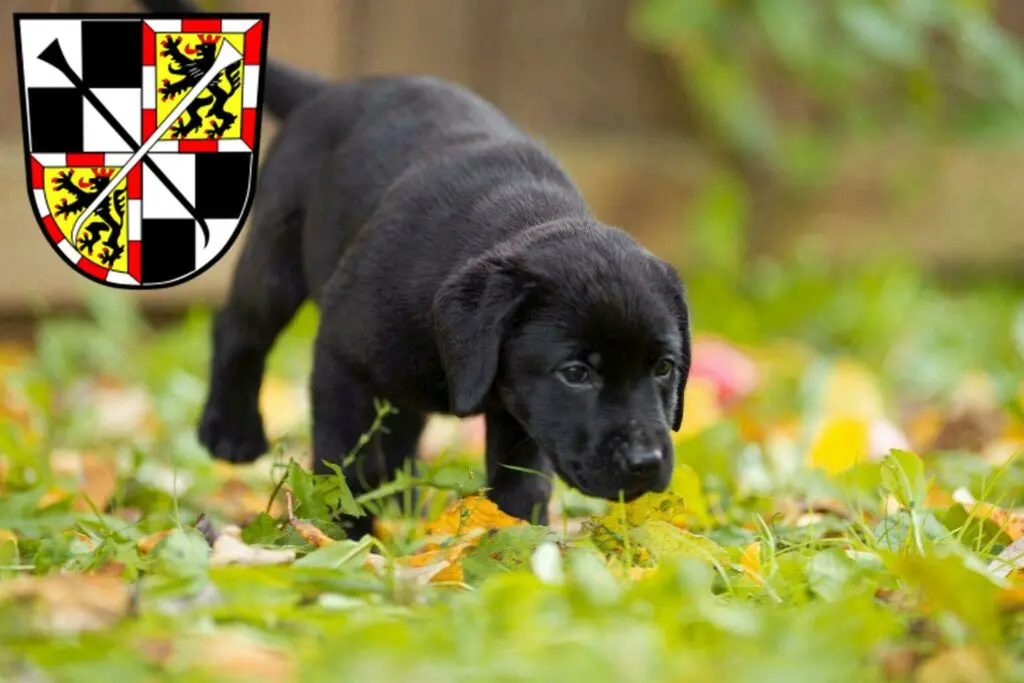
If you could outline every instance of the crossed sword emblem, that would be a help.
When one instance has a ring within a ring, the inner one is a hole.
[[[182,114],[185,110],[226,67],[240,60],[243,56],[228,42],[224,40],[212,66],[147,139],[139,146],[127,131],[71,68],[58,40],[54,39],[38,56],[40,60],[51,65],[64,75],[74,87],[97,111],[134,153],[76,221],[72,229],[72,243],[76,245],[79,231],[89,217],[139,162],[144,163],[199,224],[207,245],[210,237],[208,225],[195,208],[148,155],[150,150],[166,131]]]

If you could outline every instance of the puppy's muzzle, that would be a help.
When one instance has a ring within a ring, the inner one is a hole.
[[[626,451],[624,458],[627,471],[636,484],[642,484],[655,478],[659,473],[664,462],[664,454],[661,448],[655,447],[633,446]]]

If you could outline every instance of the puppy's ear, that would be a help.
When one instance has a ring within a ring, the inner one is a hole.
[[[682,354],[676,389],[677,400],[675,413],[673,419],[673,431],[678,431],[681,426],[683,415],[685,390],[691,366],[691,327],[689,311],[685,289],[678,272],[671,264],[663,261],[662,265],[667,275],[670,285],[670,303],[677,322],[682,345]]]
[[[481,258],[471,262],[448,278],[438,290],[433,302],[433,322],[436,341],[447,378],[452,413],[462,418],[480,411],[497,373],[501,346],[516,313],[534,287],[533,281],[521,267],[501,259]]]

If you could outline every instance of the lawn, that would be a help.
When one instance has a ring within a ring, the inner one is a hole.
[[[0,360],[0,674],[1,681],[371,681],[375,683],[445,681],[728,682],[1024,681],[1024,293],[1003,282],[951,290],[904,263],[881,263],[839,273],[809,255],[751,268],[737,284],[700,271],[688,276],[697,336],[684,428],[676,435],[677,467],[671,490],[624,505],[587,499],[559,485],[550,528],[532,526],[504,516],[481,496],[481,432],[476,421],[436,420],[424,439],[421,469],[402,474],[390,488],[356,499],[340,477],[310,477],[305,386],[317,312],[306,308],[273,352],[261,403],[274,451],[249,467],[212,462],[193,435],[207,380],[209,311],[197,310],[168,328],[150,329],[124,293],[89,288],[87,316],[44,316],[34,346],[5,345]],[[383,512],[377,539],[349,539],[329,520],[334,510]],[[418,517],[398,515],[389,493],[411,498],[416,490]],[[390,407],[380,404],[384,429]]]

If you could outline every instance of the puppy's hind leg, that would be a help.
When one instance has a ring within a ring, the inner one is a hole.
[[[258,402],[266,357],[278,335],[291,320],[308,294],[301,265],[301,214],[297,211],[287,215],[276,212],[266,212],[256,215],[236,268],[228,303],[217,312],[214,323],[213,346],[209,392],[199,427],[199,439],[214,457],[233,462],[251,462],[269,450]]]
[[[311,385],[313,424],[313,471],[317,474],[329,474],[334,472],[325,462],[341,467],[347,484],[356,497],[380,487],[393,479],[396,471],[414,460],[418,443],[425,424],[425,414],[400,405],[393,406],[396,412],[383,417],[380,431],[370,434],[377,415],[374,399],[383,399],[387,397],[376,396],[370,387],[354,373],[345,361],[334,356],[319,340],[316,345]],[[368,514],[361,516],[341,515],[338,521],[345,530],[349,538],[357,539],[372,532],[374,515]],[[344,463],[347,456],[354,451],[355,455],[349,465]],[[363,435],[370,436],[369,442],[359,446]]]

